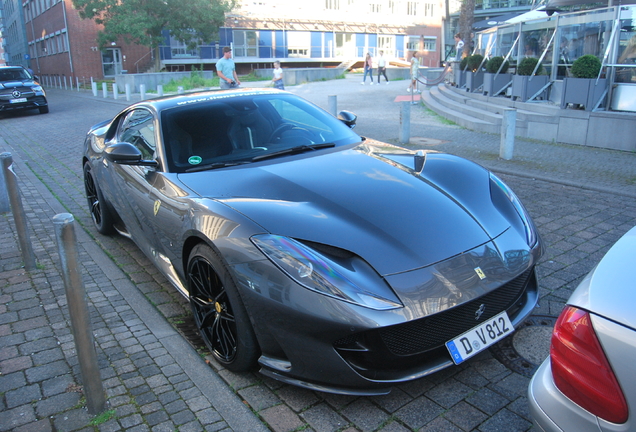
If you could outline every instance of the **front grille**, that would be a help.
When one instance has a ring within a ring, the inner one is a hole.
[[[537,291],[536,280],[533,267],[511,281],[489,293],[471,301],[428,317],[396,325],[350,335],[335,342],[334,347],[347,362],[362,375],[369,378],[383,380],[397,379],[409,369],[425,370],[429,367],[433,368],[441,362],[450,361],[450,356],[444,345],[448,341],[505,310],[513,321],[526,300],[524,294],[530,285]],[[485,310],[479,320],[475,320],[475,313],[481,304],[486,304]]]
[[[398,325],[383,328],[379,331],[381,339],[390,351],[396,355],[409,355],[416,354],[441,345],[490,318],[507,309],[518,299],[524,288],[530,274],[529,270],[513,280],[499,288],[479,298],[429,317]],[[481,304],[486,304],[486,309],[478,322],[475,318],[475,312]]]

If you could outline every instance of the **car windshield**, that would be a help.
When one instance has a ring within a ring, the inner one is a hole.
[[[20,81],[33,79],[26,70],[21,68],[9,68],[7,69],[0,69],[0,81]]]
[[[161,113],[161,129],[170,171],[181,172],[220,168],[309,151],[359,142],[361,138],[343,123],[321,109],[301,98],[288,94],[273,93],[253,95],[239,94],[235,96],[213,97],[165,110]]]

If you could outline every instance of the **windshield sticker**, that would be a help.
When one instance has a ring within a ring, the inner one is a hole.
[[[202,158],[198,156],[192,156],[188,159],[188,163],[192,165],[197,165],[201,163],[202,162]]]

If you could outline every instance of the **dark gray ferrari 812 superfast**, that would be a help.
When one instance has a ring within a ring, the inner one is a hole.
[[[82,160],[87,200],[97,230],[102,234],[120,233],[129,237],[189,301],[200,333],[218,363],[234,372],[259,367],[262,374],[295,385],[342,394],[383,394],[396,384],[422,377],[466,360],[508,335],[530,314],[539,299],[535,267],[543,250],[534,224],[515,194],[497,176],[476,164],[455,156],[422,150],[415,152],[354,134],[355,114],[344,111],[335,117],[298,96],[273,89],[238,89],[184,94],[138,102],[88,131]]]

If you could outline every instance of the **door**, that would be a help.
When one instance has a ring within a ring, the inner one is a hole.
[[[105,77],[112,77],[118,74],[122,74],[122,63],[121,48],[109,48],[102,51],[102,57],[103,73]]]

